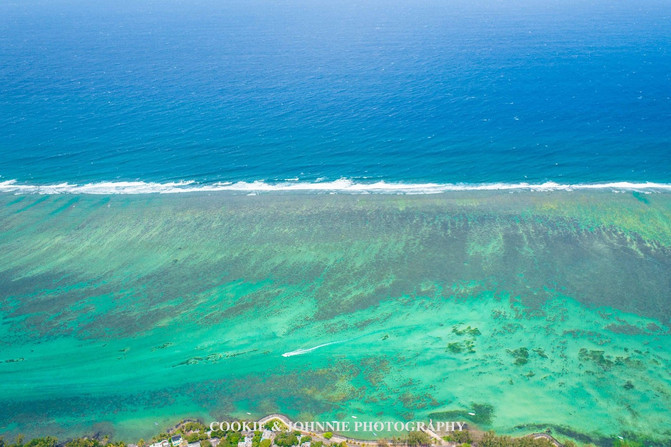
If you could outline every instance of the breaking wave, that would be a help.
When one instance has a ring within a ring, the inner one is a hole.
[[[132,182],[101,182],[82,184],[61,183],[41,185],[20,183],[14,180],[0,182],[0,192],[23,194],[96,194],[101,195],[124,194],[166,194],[226,191],[251,194],[267,192],[312,192],[364,194],[368,193],[391,194],[435,194],[453,191],[553,191],[598,190],[656,192],[671,191],[671,184],[647,182],[618,182],[563,184],[553,182],[535,183],[484,183],[480,184],[420,183],[398,183],[382,181],[367,183],[353,181],[349,179],[340,179],[335,181],[313,182],[290,181],[273,183],[263,181],[243,182],[222,182],[207,184],[202,184],[192,181],[169,182],[165,183],[136,181]]]

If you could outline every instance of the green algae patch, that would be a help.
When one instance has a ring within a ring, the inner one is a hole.
[[[538,201],[533,213],[553,217],[564,217],[574,219],[582,228],[593,231],[597,228],[606,228],[610,227],[621,231],[631,238],[641,237],[650,244],[671,247],[671,207],[667,198],[667,194],[660,193],[644,194],[636,192],[629,194],[615,194],[607,192],[600,192],[591,194],[583,193],[562,195],[557,201]]]
[[[461,328],[457,326],[453,326],[452,331],[453,334],[460,336],[465,335],[469,335],[474,337],[477,336],[481,335],[481,333],[478,328],[473,328],[472,329],[470,325],[464,328]]]
[[[512,350],[505,351],[514,358],[514,364],[518,366],[524,365],[528,363],[529,357],[529,351],[526,347],[523,347]]]
[[[464,353],[475,353],[475,346],[474,342],[470,340],[467,340],[462,342],[456,342],[448,343],[447,347],[447,351],[455,354]]]

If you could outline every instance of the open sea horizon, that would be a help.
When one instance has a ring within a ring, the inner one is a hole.
[[[324,183],[346,179],[352,183],[461,184],[570,184],[671,182],[671,26],[671,5],[667,2],[513,2],[509,3],[421,1],[315,2],[296,0],[277,2],[156,1],[100,3],[58,0],[52,1],[2,2],[0,15],[0,184],[46,185],[120,182],[217,184],[222,183]]]

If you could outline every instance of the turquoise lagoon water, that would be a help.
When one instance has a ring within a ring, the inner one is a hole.
[[[433,195],[384,195],[272,194],[249,196],[229,193],[161,195],[0,195],[0,253],[2,302],[0,378],[2,382],[0,424],[3,432],[65,437],[92,432],[107,433],[128,441],[146,437],[186,416],[209,421],[281,412],[295,419],[423,420],[454,417],[506,433],[525,433],[553,425],[555,433],[582,432],[599,443],[630,432],[664,441],[669,435],[666,423],[671,415],[669,272],[671,268],[671,196],[663,193],[647,194],[601,192],[467,192]],[[283,354],[333,343],[293,357]]]

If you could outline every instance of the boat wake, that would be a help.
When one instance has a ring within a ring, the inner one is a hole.
[[[306,354],[326,346],[343,343],[344,343],[350,340],[341,340],[343,341],[338,341],[327,343],[310,348],[298,349],[293,351],[287,352],[282,354],[282,357],[289,357],[293,356]]]

